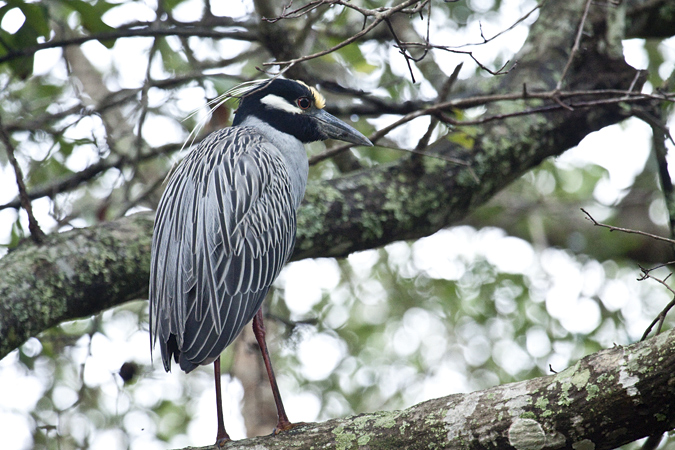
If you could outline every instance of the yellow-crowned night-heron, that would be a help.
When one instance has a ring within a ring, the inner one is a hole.
[[[218,420],[217,444],[222,445],[229,439],[223,424],[220,384],[220,353],[237,337],[244,325],[253,319],[253,328],[263,356],[278,410],[278,432],[292,427],[284,411],[265,344],[261,304],[271,285],[292,253],[296,232],[296,211],[303,198],[308,174],[308,161],[303,144],[330,138],[368,146],[373,144],[355,129],[324,111],[325,101],[319,92],[299,81],[276,79],[243,84],[229,92],[229,96],[241,98],[232,127],[216,131],[204,139],[176,168],[159,203],[154,226],[149,293],[152,345],[159,339],[164,369],[170,371],[172,357],[186,373],[199,366],[214,363]]]

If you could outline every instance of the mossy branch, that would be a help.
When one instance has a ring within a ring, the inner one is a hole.
[[[230,442],[224,449],[359,449],[454,449],[471,450],[488,449],[551,450],[557,449],[596,450],[612,449],[647,436],[667,431],[675,426],[675,332],[671,331],[634,345],[613,347],[586,357],[567,369],[554,375],[499,386],[467,394],[459,394],[427,401],[401,411],[369,413],[320,423],[308,423],[281,434]],[[199,450],[213,449],[209,445]]]

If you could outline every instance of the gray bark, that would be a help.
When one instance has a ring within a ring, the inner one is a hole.
[[[225,449],[370,449],[460,449],[465,450],[496,449],[537,450],[599,450],[612,449],[641,438],[672,429],[675,423],[675,331],[671,331],[628,347],[617,346],[586,357],[562,372],[549,376],[494,387],[486,390],[429,400],[404,410],[363,414],[325,422],[304,424],[284,433],[232,442]]]

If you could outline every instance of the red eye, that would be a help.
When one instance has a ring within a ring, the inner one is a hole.
[[[311,101],[306,97],[299,97],[296,102],[299,108],[303,109],[304,110],[308,109],[311,105]]]

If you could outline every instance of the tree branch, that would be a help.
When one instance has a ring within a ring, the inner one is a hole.
[[[675,245],[675,240],[656,235],[639,230],[636,230],[613,226],[598,222],[582,207],[581,210],[595,226],[607,228],[611,231],[620,231],[625,233],[641,235],[652,239],[661,241],[666,242],[672,245]]]
[[[262,65],[269,66],[277,65],[282,66],[292,66],[302,62],[320,57],[336,51],[352,43],[357,41],[362,37],[366,35],[384,21],[393,15],[410,6],[418,2],[420,0],[405,0],[400,4],[390,8],[386,8],[382,11],[376,10],[369,10],[338,0],[332,2],[358,11],[366,17],[375,17],[374,21],[357,33],[332,47],[309,55],[283,61],[266,62]]]
[[[147,291],[153,218],[150,214],[139,214],[86,229],[78,229],[46,236],[42,246],[35,245],[27,240],[0,260],[0,271],[3,275],[0,284],[0,359],[27,339],[66,320],[90,316],[115,305],[145,296]]]
[[[254,449],[368,448],[372,450],[379,449],[404,448],[412,450],[434,448],[471,450],[476,449],[521,449],[543,450],[566,449],[612,449],[647,436],[667,431],[675,427],[675,402],[671,401],[675,393],[675,330],[633,345],[618,346],[587,356],[568,369],[553,375],[495,387],[481,391],[430,400],[401,411],[368,413],[321,423],[309,423],[280,434],[230,442],[223,448]],[[209,446],[198,450],[205,450],[213,448]]]
[[[0,119],[0,140],[4,145],[6,149],[8,159],[14,170],[19,193],[19,200],[21,205],[28,215],[29,227],[33,241],[39,245],[44,239],[45,235],[38,223],[33,213],[32,205],[26,191],[22,170],[15,156],[15,149],[10,138],[5,129]]]
[[[191,37],[196,36],[217,39],[234,39],[246,41],[257,41],[257,33],[249,31],[252,27],[245,31],[238,29],[223,30],[216,27],[222,26],[217,23],[209,24],[200,22],[190,23],[182,23],[158,28],[155,23],[150,23],[140,23],[120,28],[114,31],[97,33],[58,40],[52,40],[29,47],[9,49],[4,55],[0,56],[0,64],[19,58],[33,55],[39,51],[52,48],[63,48],[76,45],[95,40],[102,41],[110,41],[122,38],[170,36],[182,36]],[[239,27],[243,25],[228,22],[224,26],[231,27]]]

